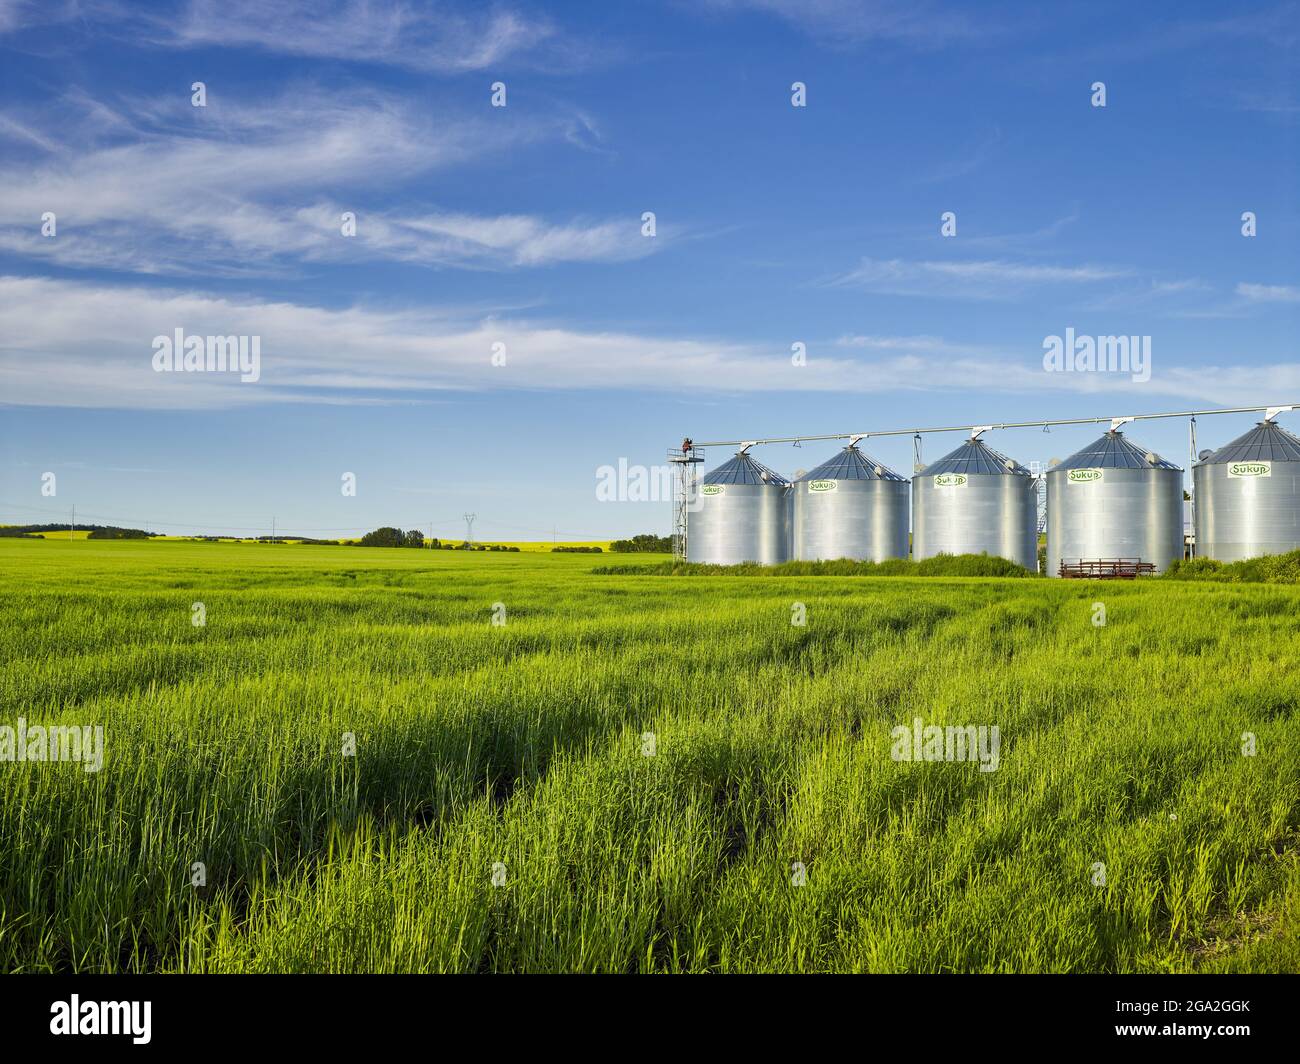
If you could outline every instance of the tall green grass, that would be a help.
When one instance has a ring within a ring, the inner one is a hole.
[[[842,559],[819,561],[790,561],[772,565],[749,562],[727,565],[670,560],[651,565],[644,564],[599,566],[592,571],[599,575],[771,576],[926,576],[959,577],[1022,577],[1035,575],[1016,563],[998,556],[968,554],[956,555],[941,554],[917,561],[906,557],[881,561]]]
[[[1277,555],[1266,555],[1231,563],[1226,563],[1207,558],[1175,561],[1166,571],[1165,578],[1176,580],[1203,580],[1228,583],[1257,583],[1300,584],[1300,550]]]
[[[1121,586],[1010,579],[864,581],[791,575],[659,581],[593,573],[594,557],[233,545],[0,542],[0,721],[104,725],[106,764],[0,764],[0,966],[9,971],[1144,971],[1300,969],[1300,679],[1296,589],[1156,581]],[[891,761],[890,729],[920,716],[928,724],[998,725],[1002,765]],[[206,626],[190,623],[195,601],[205,606]]]

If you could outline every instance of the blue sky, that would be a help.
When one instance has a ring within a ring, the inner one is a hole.
[[[52,520],[73,506],[99,520],[176,532],[224,529],[347,532],[395,522],[459,536],[471,510],[481,539],[599,538],[668,528],[666,503],[597,501],[598,466],[657,464],[682,435],[711,440],[1300,402],[1299,9],[1296,4],[959,4],[792,0],[578,4],[123,2],[0,2],[0,522]],[[151,341],[174,332],[261,337],[261,377],[153,372]],[[1045,372],[1043,339],[1066,332],[1151,337],[1151,375]],[[988,441],[1025,462],[1068,456],[1101,430],[997,431]],[[1132,437],[1186,464],[1185,422],[1138,425]],[[759,449],[758,457],[786,474],[819,464],[830,446]],[[1253,417],[1203,419],[1201,445],[1226,443]],[[909,473],[910,439],[868,443],[878,459]],[[924,442],[931,459],[961,442],[939,435]],[[57,474],[57,497],[41,496],[41,473]],[[807,106],[791,106],[792,83],[807,85]],[[356,497],[341,495],[342,473],[356,473]],[[493,83],[506,84],[506,107],[491,107]],[[1242,236],[1244,211],[1255,212],[1258,235]],[[956,213],[956,236],[940,235],[945,211]],[[1106,83],[1106,107],[1091,105],[1095,81]],[[206,107],[192,106],[192,84],[206,85]],[[342,212],[355,213],[356,235],[341,234]],[[807,364],[792,365],[791,344],[806,344]]]

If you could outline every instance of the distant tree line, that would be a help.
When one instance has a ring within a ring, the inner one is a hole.
[[[672,536],[660,536],[653,534],[641,534],[633,536],[630,540],[617,540],[610,544],[610,551],[618,553],[672,553]]]
[[[138,529],[88,524],[80,524],[76,526],[78,531],[88,531],[88,539],[146,539],[158,535]],[[69,522],[55,524],[35,524],[0,527],[0,537],[19,538],[39,538],[38,533],[53,532],[69,532]]]
[[[327,545],[336,546],[341,545],[339,540],[329,539],[319,539],[294,535],[286,535],[280,534],[275,536],[267,535],[251,537],[252,541],[262,543],[295,543],[305,545]],[[217,541],[224,537],[209,536],[200,538]]]
[[[406,532],[392,526],[385,526],[366,533],[360,540],[358,545],[373,547],[412,547],[421,548],[425,545],[423,533],[418,530],[410,530]]]
[[[444,542],[437,538],[426,540],[422,532],[418,530],[403,531],[395,527],[385,526],[367,533],[358,541],[354,541],[352,545],[376,547],[428,547],[432,549],[507,552],[519,552],[519,547],[496,544],[474,544],[464,541],[460,543]]]
[[[580,545],[574,546],[563,545],[552,547],[552,553],[602,553],[603,549],[599,546],[586,546]]]

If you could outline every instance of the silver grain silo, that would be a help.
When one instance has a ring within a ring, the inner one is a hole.
[[[1061,562],[1131,559],[1154,563],[1157,571],[1163,571],[1172,561],[1183,558],[1183,469],[1130,441],[1114,429],[1047,471],[1048,496],[1047,575],[1058,576]]]
[[[791,489],[793,557],[800,560],[830,560],[843,558],[877,561],[908,556],[908,486],[906,478],[880,464],[850,445],[826,462],[795,481]]]
[[[1003,557],[1032,571],[1037,571],[1037,507],[1036,482],[1028,470],[974,436],[951,453],[927,467],[912,480],[913,557],[918,561],[939,554],[986,554]]]
[[[749,562],[774,564],[788,560],[790,555],[789,481],[764,466],[742,449],[733,458],[704,476],[693,507],[688,514],[687,561],[728,565]]]
[[[1196,544],[1196,555],[1228,562],[1300,549],[1300,439],[1267,419],[1242,436],[1209,455],[1194,467]]]

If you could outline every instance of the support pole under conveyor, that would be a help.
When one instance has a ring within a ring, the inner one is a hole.
[[[688,558],[689,513],[695,502],[698,489],[698,469],[706,457],[703,448],[695,446],[691,438],[685,437],[680,448],[670,448],[667,453],[667,459],[674,471],[672,547],[674,559],[685,562]]]
[[[1194,477],[1192,487],[1189,493],[1191,497],[1190,507],[1191,523],[1191,531],[1188,540],[1188,557],[1194,559],[1196,555],[1196,501]],[[1193,415],[1189,421],[1189,444],[1191,460],[1189,464],[1189,471],[1199,459],[1197,445],[1196,429],[1197,419]]]

